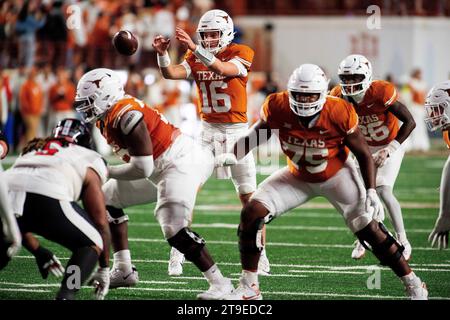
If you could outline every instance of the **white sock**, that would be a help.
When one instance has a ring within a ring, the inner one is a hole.
[[[416,276],[414,272],[411,271],[409,274],[404,276],[400,278],[402,282],[403,282],[405,286],[410,286],[417,287],[421,286],[422,283],[419,277]]]
[[[248,270],[243,270],[242,273],[242,277],[245,281],[247,284],[251,285],[256,284],[257,287],[259,287],[258,276],[257,272],[247,271]]]
[[[113,268],[117,268],[125,272],[132,272],[131,255],[130,250],[126,249],[127,250],[121,250],[114,253],[114,264]]]
[[[401,243],[407,242],[408,241],[406,235],[406,233],[404,232],[399,232],[401,233],[397,233],[397,240]]]
[[[215,263],[214,265],[210,267],[207,271],[203,272],[203,274],[210,284],[214,283],[218,283],[223,282],[224,278],[220,270]]]

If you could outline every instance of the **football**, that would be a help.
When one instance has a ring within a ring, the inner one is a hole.
[[[124,55],[129,56],[133,55],[136,51],[138,47],[138,41],[136,37],[129,31],[125,30],[119,30],[114,36],[112,41],[115,48],[120,54]]]

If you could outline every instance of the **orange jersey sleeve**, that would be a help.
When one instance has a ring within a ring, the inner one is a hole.
[[[443,131],[443,138],[447,146],[447,148],[449,148],[450,150],[450,141],[449,134],[448,130],[444,130],[446,131]]]
[[[293,174],[300,179],[309,182],[323,182],[335,175],[343,166],[348,156],[348,150],[343,143],[345,137],[357,124],[357,115],[351,106],[342,99],[329,97],[313,126],[309,128],[304,127],[300,122],[297,115],[292,112],[289,105],[288,92],[284,92],[268,95],[261,111],[262,119],[267,122],[272,130],[278,130],[274,133],[278,135],[282,149],[288,158],[288,167]]]
[[[247,96],[246,87],[248,80],[248,72],[250,71],[254,53],[252,49],[247,46],[239,44],[231,44],[222,51],[216,55],[216,58],[224,62],[240,63],[245,67],[247,74],[236,77],[228,77],[222,76],[210,70],[189,51],[185,56],[185,61],[189,65],[191,72],[190,76],[196,81],[198,91],[200,115],[203,120],[212,123],[243,123],[247,122]]]
[[[341,97],[342,97],[342,93],[340,85],[335,85],[337,86],[333,87],[329,94],[330,96]]]
[[[160,113],[143,102],[131,96],[127,96],[116,103],[108,112],[105,118],[96,123],[109,144],[116,148],[127,149],[127,146],[124,140],[125,133],[121,127],[121,120],[128,112],[137,112],[142,114],[142,122],[144,120],[152,143],[154,160],[156,159],[166,150],[167,150],[180,133],[179,129],[170,124]]]

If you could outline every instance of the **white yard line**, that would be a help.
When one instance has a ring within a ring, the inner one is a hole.
[[[339,270],[341,271],[327,270],[288,270],[288,272],[297,273],[317,273],[336,274],[366,274],[363,272],[351,271],[347,271]]]
[[[146,284],[174,284],[187,285],[188,283],[189,282],[175,281],[155,281],[139,280],[139,283]]]
[[[319,226],[288,226],[268,225],[267,228],[271,230],[292,230],[315,231],[328,231],[351,232],[347,227]],[[237,229],[238,224],[217,223],[194,223],[191,228],[201,228],[224,229]],[[129,222],[129,226],[140,227],[153,227],[160,228],[160,225],[158,223],[138,222]],[[432,231],[429,229],[407,229],[408,233],[429,233]]]
[[[334,297],[349,298],[364,298],[387,299],[406,299],[406,297],[402,296],[377,295],[334,293],[319,293],[313,292],[291,291],[287,292],[283,291],[263,291],[263,294],[273,295],[304,296]],[[199,293],[204,291],[203,290],[193,289],[163,288],[134,287],[130,288],[119,288],[115,290],[149,291],[160,291],[183,292]],[[60,286],[57,284],[46,284],[24,283],[4,282],[0,282],[0,284],[4,284],[28,287],[51,287]],[[42,293],[47,293],[52,292],[49,290],[20,288],[0,288],[0,291],[25,292]],[[296,277],[306,277],[299,275],[284,274],[277,276]],[[450,300],[448,297],[429,297],[432,299]],[[196,280],[205,280],[201,277],[182,277]],[[152,283],[157,283],[153,281],[140,281],[141,284]],[[83,285],[82,289],[91,289],[91,288]],[[158,282],[161,284],[166,284],[170,282]],[[274,275],[269,276],[273,277]]]
[[[270,247],[274,246],[287,247],[300,247],[323,248],[329,248],[329,249],[333,248],[349,249],[355,247],[351,244],[347,245],[335,244],[314,244],[292,243],[269,242],[268,246]],[[129,238],[129,242],[157,242],[155,243],[167,242],[163,239],[135,238],[134,238]],[[231,245],[236,246],[238,242],[236,241],[222,241],[208,240],[207,243],[212,244]],[[422,251],[434,251],[438,252],[439,250],[435,248],[427,247],[413,247],[413,250]]]
[[[356,294],[325,293],[307,292],[289,291],[291,292],[275,291],[266,291],[262,290],[263,298],[265,294],[269,295],[298,296],[306,296],[304,297],[312,296],[329,297],[352,298],[364,298],[387,299],[399,299],[404,300],[408,298],[405,296],[400,296],[378,295]],[[132,288],[119,288],[119,290],[156,291],[188,292],[197,293],[203,292],[203,290],[191,289],[164,288],[144,288],[134,287]],[[446,297],[430,297],[430,299],[450,300],[450,298]]]
[[[389,268],[376,265],[350,266],[317,265],[297,264],[285,264],[271,263],[270,266],[276,268],[288,268],[311,269],[324,269],[334,271],[359,270],[369,270],[375,267],[377,267],[383,270],[390,270]],[[450,264],[411,264],[409,265],[415,267],[415,270],[427,271],[431,272],[435,271],[442,272],[450,272]],[[166,264],[169,262],[166,260],[144,259],[133,259],[132,261],[135,263],[157,263]],[[216,262],[220,266],[241,266],[240,262]],[[205,279],[202,277],[188,277],[178,276],[173,279]],[[13,259],[34,259],[34,256],[17,256]],[[449,269],[425,268],[427,267],[444,267]],[[68,257],[57,257],[61,260],[68,260]],[[190,261],[184,262],[190,264]],[[349,261],[350,264],[350,258]]]
[[[19,292],[24,292],[41,293],[49,293],[52,291],[48,290],[36,289],[32,289],[14,288],[0,288],[0,291],[4,291]]]

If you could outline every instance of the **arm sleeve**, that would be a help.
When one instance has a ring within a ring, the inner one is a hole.
[[[192,73],[191,68],[189,64],[186,60],[183,60],[180,65],[181,65],[185,68],[186,72],[187,76],[186,74],[186,79],[190,78]]]
[[[341,132],[345,134],[346,135],[353,133],[356,129],[358,125],[358,117],[356,112],[351,104],[346,101],[342,100],[341,100],[343,105],[341,106],[343,106],[336,115],[337,115],[337,117],[336,121]]]
[[[398,92],[396,88],[392,83],[388,82],[384,82],[382,87],[384,90],[383,95],[380,95],[383,97],[383,101],[382,101],[385,107],[388,107],[397,101],[398,97]]]
[[[143,114],[140,111],[136,110],[130,110],[123,115],[120,120],[120,127],[122,132],[126,135],[130,134],[138,124],[143,118]]]

